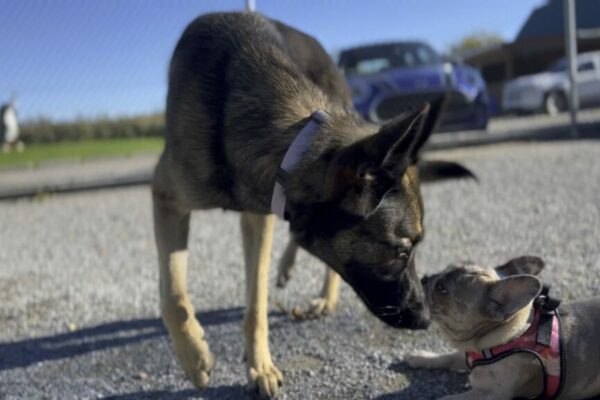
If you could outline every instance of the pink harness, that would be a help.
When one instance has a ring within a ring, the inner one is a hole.
[[[566,361],[563,348],[561,322],[557,308],[559,301],[547,297],[548,288],[544,288],[544,290],[534,303],[535,311],[534,321],[524,334],[509,343],[478,352],[466,352],[467,365],[472,369],[481,365],[488,365],[516,353],[530,353],[538,359],[544,371],[544,391],[535,400],[557,399],[564,383]]]

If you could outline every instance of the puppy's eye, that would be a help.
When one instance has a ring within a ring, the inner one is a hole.
[[[436,289],[440,294],[445,295],[449,292],[448,291],[444,284],[442,282],[438,282],[436,285]]]

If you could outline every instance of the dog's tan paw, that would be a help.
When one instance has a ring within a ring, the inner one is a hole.
[[[333,301],[329,299],[320,297],[311,301],[307,307],[295,307],[291,312],[291,316],[293,319],[300,320],[315,319],[323,317],[329,315],[333,314],[337,306],[337,301]]]
[[[429,351],[419,350],[420,351],[411,352],[404,356],[404,361],[412,368],[431,369],[436,367],[434,360],[440,356],[435,353]]]
[[[248,389],[258,394],[260,399],[274,399],[280,394],[283,381],[283,375],[277,367],[271,363],[266,363],[258,367],[250,367],[248,370]]]
[[[178,359],[187,377],[197,388],[202,389],[208,386],[212,369],[214,365],[214,358],[209,349],[207,342],[200,337],[187,335],[183,335],[177,339],[173,338],[174,348]]]

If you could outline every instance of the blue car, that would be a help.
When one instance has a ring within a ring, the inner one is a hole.
[[[438,130],[443,131],[486,128],[490,112],[490,102],[485,83],[479,71],[469,66],[446,62],[427,44],[420,42],[397,42],[357,47],[345,50],[340,53],[339,64],[353,92],[353,102],[358,111],[367,119],[376,123],[383,123],[445,93],[448,97],[445,112]]]

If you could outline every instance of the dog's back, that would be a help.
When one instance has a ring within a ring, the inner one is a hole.
[[[588,300],[561,305],[559,310],[561,315],[565,342],[566,366],[566,379],[562,398],[585,398],[600,395],[600,345],[598,339],[600,332],[600,297]]]
[[[302,34],[282,24],[273,22],[255,13],[221,13],[201,16],[188,26],[177,45],[171,61],[166,114],[166,147],[155,176],[155,190],[159,190],[165,179],[186,182],[175,186],[179,193],[168,193],[192,208],[254,209],[257,191],[272,190],[271,166],[277,164],[272,158],[281,156],[289,146],[290,138],[272,138],[274,133],[294,135],[297,131],[293,125],[316,109],[325,107],[331,100],[317,87],[288,54],[292,52],[297,60],[306,52],[315,52],[314,46],[300,45],[293,38]],[[340,90],[337,84],[330,93]],[[293,39],[287,45],[286,38]]]
[[[333,61],[316,39],[308,35],[278,21],[273,21],[272,22],[283,39],[283,45],[287,54],[303,73],[314,83],[333,101],[340,101],[344,107],[353,107],[352,98],[350,89],[344,78]]]

